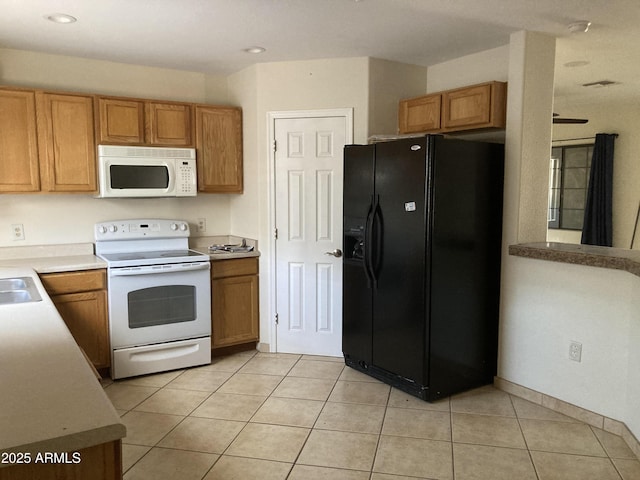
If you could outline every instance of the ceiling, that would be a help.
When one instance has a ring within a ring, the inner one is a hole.
[[[538,31],[557,37],[556,95],[577,103],[589,89],[580,85],[607,79],[620,84],[601,88],[601,93],[615,100],[640,91],[640,6],[636,0],[203,0],[0,0],[3,14],[0,18],[0,47],[44,52],[135,64],[226,75],[256,63],[324,58],[368,56],[426,66],[507,44],[511,33],[521,30]],[[43,17],[54,13],[65,13],[77,18],[78,22],[65,25],[52,23]],[[592,21],[588,33],[570,34],[567,25],[578,20]],[[263,46],[267,51],[257,55],[243,51],[250,46]],[[566,62],[589,61],[587,66],[565,67]]]

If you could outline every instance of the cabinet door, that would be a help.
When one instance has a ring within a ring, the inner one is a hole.
[[[399,133],[405,133],[432,132],[440,129],[441,125],[441,94],[434,94],[401,101],[399,109]]]
[[[259,336],[258,330],[259,326],[258,303],[258,275],[253,275],[245,276],[229,277],[212,280],[212,348],[222,347],[250,342],[258,340]]]
[[[63,94],[37,93],[37,114],[40,160],[42,171],[42,191],[59,192],[93,192],[97,190],[93,100],[93,96]]]
[[[109,143],[139,145],[144,144],[144,102],[142,101],[108,98],[101,97],[97,99],[99,112],[99,128],[97,129],[98,141],[99,144]]]
[[[0,90],[0,192],[25,192],[36,191],[40,189],[38,154],[36,122],[35,95],[34,91],[6,90]]]
[[[105,290],[67,294],[51,296],[52,300],[77,343],[85,352],[96,368],[108,368],[110,364],[110,350],[108,329],[107,294]]]
[[[487,84],[477,86],[449,91],[443,94],[443,128],[469,127],[474,127],[486,124],[490,124],[491,118],[491,84]]]
[[[189,147],[193,146],[192,123],[192,110],[191,105],[185,104],[174,104],[150,102],[145,105],[147,124],[147,143],[160,146]]]
[[[233,107],[222,107],[196,106],[196,136],[198,183],[199,192],[218,193],[241,193],[243,189],[242,117],[241,109]]]

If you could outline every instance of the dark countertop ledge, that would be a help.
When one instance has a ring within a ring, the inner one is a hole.
[[[510,245],[508,251],[509,255],[542,260],[620,270],[626,271],[640,277],[640,250],[632,250],[608,247],[550,242],[540,242],[538,243],[530,243]]]

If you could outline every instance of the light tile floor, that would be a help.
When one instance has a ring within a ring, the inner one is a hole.
[[[123,442],[124,479],[165,480],[287,480],[403,480],[414,479],[473,480],[640,480],[640,463],[621,438],[488,386],[434,403],[426,403],[345,366],[342,359],[295,355],[257,353],[253,351],[215,359],[211,365],[112,382],[104,381],[105,390],[129,431]]]

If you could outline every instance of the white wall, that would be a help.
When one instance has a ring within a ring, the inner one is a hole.
[[[0,49],[0,83],[4,85],[13,85],[75,92],[96,93],[110,95],[134,96],[144,98],[161,99],[194,102],[205,102],[206,81],[203,73],[158,68],[34,52],[8,49]],[[211,97],[217,97],[219,101],[226,101],[226,91],[222,89],[218,93],[209,92]]]
[[[398,104],[401,99],[410,98],[424,94],[427,84],[427,68],[379,59],[370,58],[369,85],[369,135],[383,134],[396,134],[398,130]]]
[[[507,276],[518,281],[505,283],[503,290],[503,316],[506,320],[501,331],[501,358],[499,376],[513,382],[609,417],[623,421],[637,435],[640,430],[640,411],[637,407],[640,393],[640,307],[640,277],[621,271],[512,257],[507,264]],[[579,364],[568,357],[570,341],[582,342],[582,360]]]
[[[140,200],[118,199],[96,199],[86,194],[2,194],[0,198],[0,246],[13,246],[89,242],[93,242],[93,226],[96,222],[115,219],[154,216],[187,220],[194,226],[200,217],[207,220],[207,235],[230,234],[229,195],[199,195],[195,198],[181,199]],[[57,90],[196,102],[228,103],[227,83],[224,77],[206,76],[200,73],[147,67],[17,50],[0,49],[0,84]],[[12,223],[24,224],[25,241],[13,241],[9,231]]]
[[[509,64],[509,44],[503,46],[463,57],[428,67],[427,93],[437,92],[490,81],[507,81]]]

